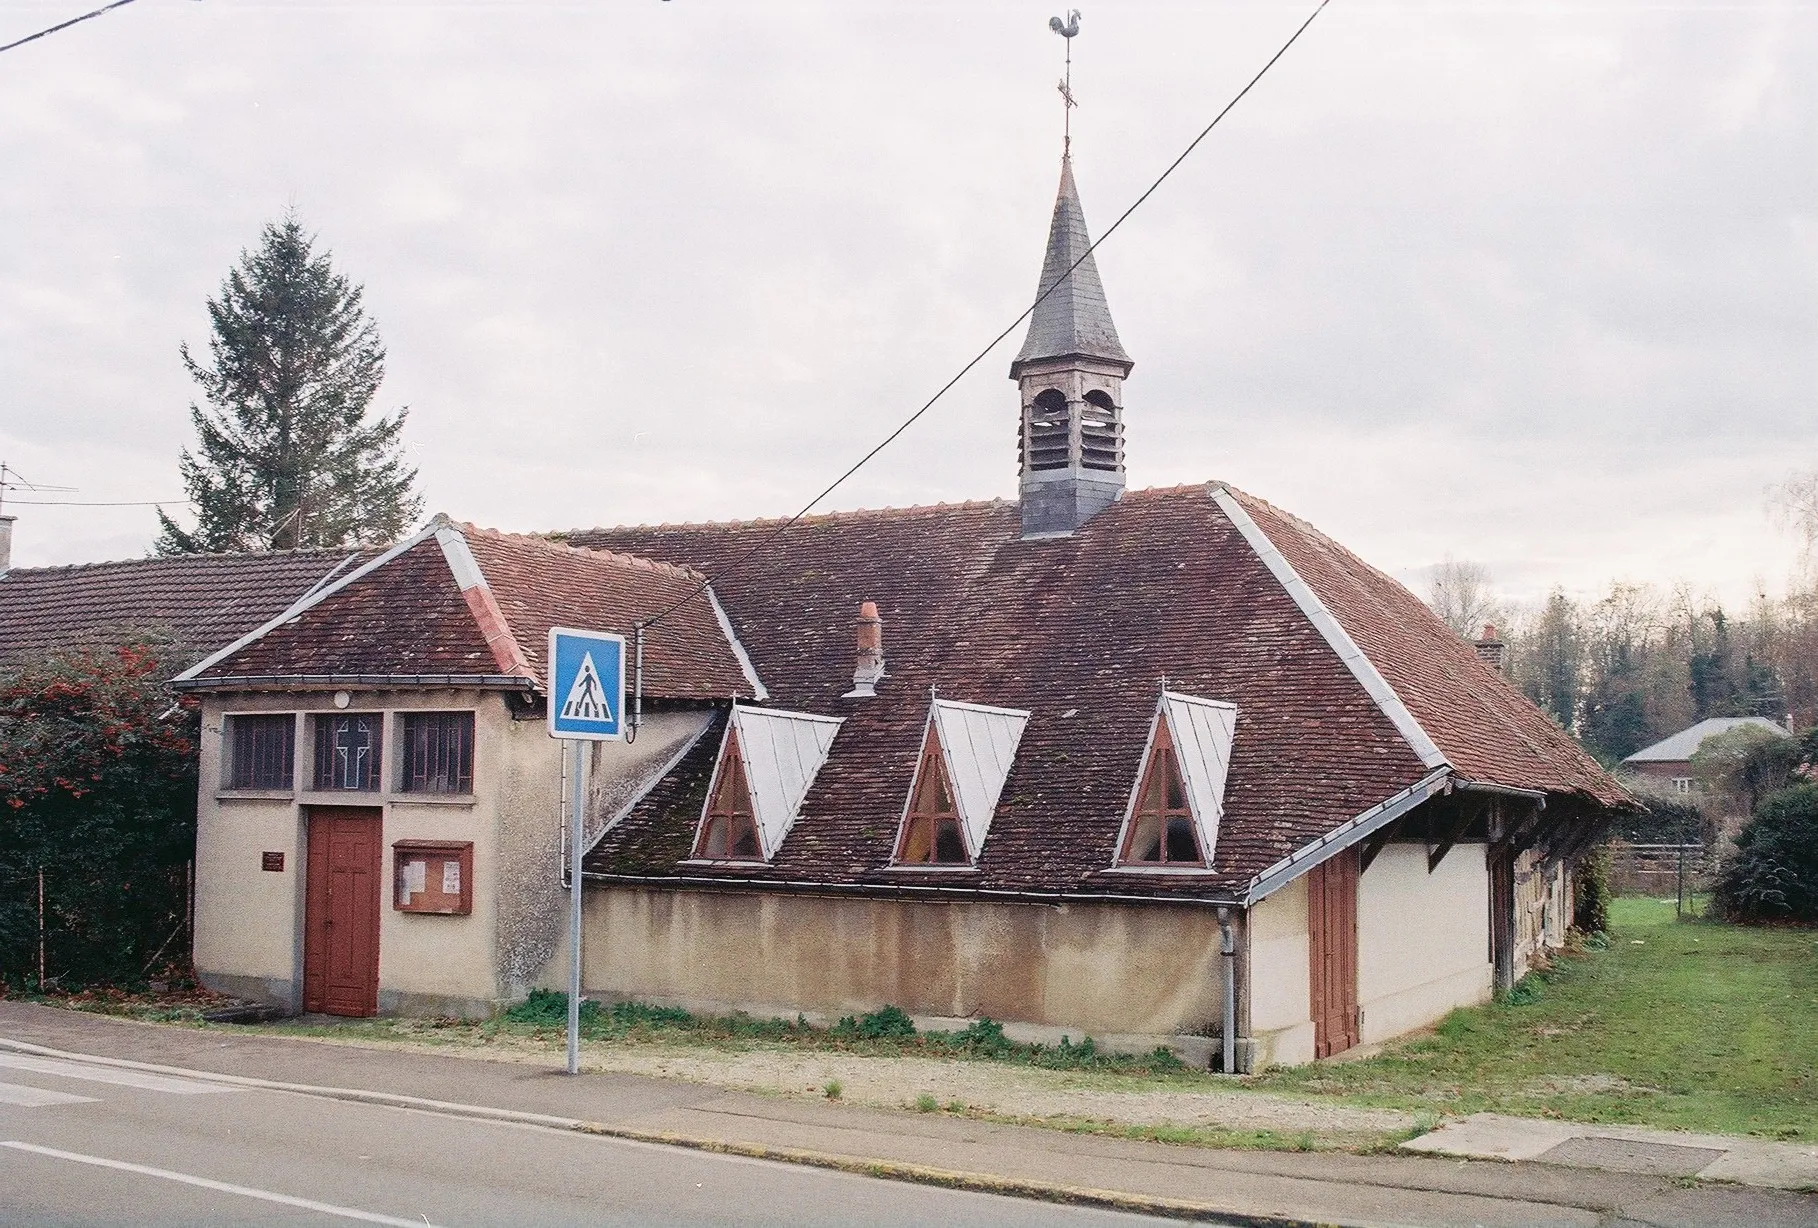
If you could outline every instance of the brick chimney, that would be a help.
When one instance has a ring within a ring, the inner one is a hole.
[[[1495,625],[1485,623],[1479,638],[1474,643],[1474,647],[1479,657],[1499,673],[1506,672],[1506,643],[1499,638]]]
[[[0,574],[10,569],[10,558],[12,545],[13,529],[16,517],[9,515],[0,515]]]
[[[862,603],[857,622],[856,644],[857,648],[852,690],[842,698],[865,698],[876,696],[875,686],[886,675],[882,641],[882,622],[875,602],[867,600]]]

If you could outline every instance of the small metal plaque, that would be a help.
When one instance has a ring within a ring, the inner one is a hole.
[[[263,851],[262,856],[262,871],[281,872],[285,869],[285,853],[281,851]]]

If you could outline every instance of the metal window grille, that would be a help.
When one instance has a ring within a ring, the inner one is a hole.
[[[402,717],[403,757],[400,786],[403,791],[428,793],[461,794],[471,793],[474,743],[474,716],[472,712],[407,713]]]
[[[225,787],[232,789],[290,790],[294,784],[295,722],[293,715],[280,715],[247,715],[227,717],[227,769]]]
[[[315,717],[314,788],[323,791],[372,791],[379,789],[382,740],[382,713],[348,713],[350,714]]]

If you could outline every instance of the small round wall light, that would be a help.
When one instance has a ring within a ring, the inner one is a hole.
[[[341,690],[334,693],[333,698],[333,704],[338,709],[344,709],[348,707],[351,701],[351,694],[347,691]]]

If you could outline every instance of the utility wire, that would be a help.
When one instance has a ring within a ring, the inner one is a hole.
[[[133,2],[133,0],[114,0],[104,6],[0,47],[0,52],[8,51],[95,17]]]
[[[158,501],[52,501],[6,500],[7,506],[71,506],[94,507],[135,507],[172,505],[192,503],[192,499],[185,498]]]
[[[1108,227],[1056,281],[900,425],[775,529],[736,558],[716,578],[724,579],[738,573],[752,558],[770,546],[806,514],[909,429],[1028,318],[1043,301],[1054,292],[1160,187],[1224,118],[1250,92],[1300,38],[1331,0],[1320,0],[1313,11],[1275,53],[1192,140],[1141,195]],[[714,581],[715,577],[707,577],[680,599],[652,617],[637,622],[639,631],[653,626],[702,594]]]

